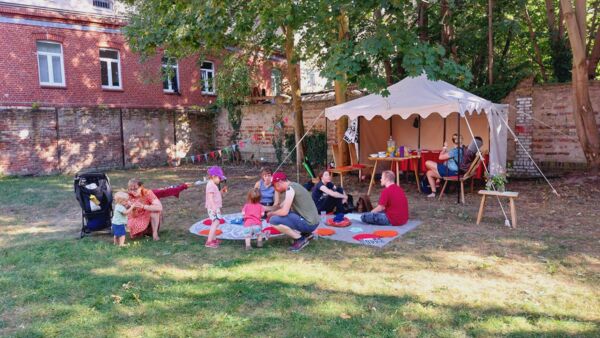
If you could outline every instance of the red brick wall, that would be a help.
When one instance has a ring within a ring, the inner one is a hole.
[[[503,102],[511,105],[509,117],[509,124],[519,137],[531,138],[531,154],[534,160],[540,164],[552,166],[556,164],[577,163],[581,164],[586,162],[578,139],[573,117],[573,100],[571,83],[536,85],[530,78],[522,82]],[[531,98],[531,117],[525,125],[516,123],[518,99]],[[600,127],[600,81],[590,81],[590,95],[597,122]],[[516,157],[517,149],[521,147],[514,142],[509,134],[508,145],[508,160],[513,161]]]
[[[0,110],[0,174],[18,174],[23,175],[35,173],[46,174],[58,171],[58,161],[56,123],[56,111],[52,109],[43,109],[34,113],[27,109],[15,109]]]
[[[161,74],[161,54],[142,63],[138,55],[132,52],[122,34],[36,26],[10,23],[0,23],[0,99],[0,106],[30,106],[34,101],[46,106],[69,107],[100,106],[126,108],[163,108],[203,106],[214,102],[216,95],[201,94],[200,79],[200,68],[197,57],[190,57],[179,60],[179,82],[180,94],[163,93]],[[64,88],[41,86],[39,82],[36,40],[47,40],[61,43],[63,48],[64,69],[66,84]],[[99,48],[109,48],[118,50],[120,55],[122,91],[102,89],[100,73]],[[73,19],[55,17],[51,12],[10,8],[0,6],[0,14],[7,16],[22,17],[33,20],[42,20],[62,23],[73,23]],[[274,66],[285,70],[285,59],[278,58],[257,63],[257,87],[265,88],[270,95],[270,70]],[[97,27],[116,29],[122,28],[114,21],[105,23],[93,23]],[[221,61],[214,57],[206,57],[208,61],[214,62],[215,72],[219,72]],[[77,18],[76,25],[90,25],[91,18]]]
[[[135,109],[45,108],[34,111],[28,108],[0,108],[0,175],[35,175],[62,172],[75,172],[85,169],[93,168],[106,169],[123,167],[123,158],[126,167],[164,165],[179,154],[175,150],[180,149],[180,156],[188,156],[196,151],[202,151],[213,148],[213,124],[212,117],[200,111],[153,110]],[[123,143],[121,137],[121,115],[123,128]]]
[[[253,154],[258,161],[261,157],[266,162],[276,162],[275,150],[272,144],[274,138],[277,131],[274,122],[275,117],[280,114],[284,120],[284,132],[289,134],[294,132],[293,126],[294,120],[290,104],[282,103],[276,104],[262,104],[250,105],[243,108],[243,118],[240,130],[240,138],[253,140],[249,144],[245,144],[240,150],[244,158],[248,158]],[[312,131],[325,131],[327,126],[328,134],[328,144],[333,142],[334,133],[333,130],[335,123],[327,120],[324,115],[320,115],[326,107],[334,105],[334,101],[328,99],[327,101],[307,102],[303,102],[303,113],[305,130],[307,131],[312,124],[315,123]],[[215,139],[216,147],[221,148],[231,144],[230,139],[232,132],[230,124],[227,118],[227,111],[222,111],[217,117]]]
[[[119,110],[105,110],[78,108],[64,108],[57,109],[59,125],[58,131],[59,139],[59,170],[65,172],[75,172],[85,168],[113,168],[122,166],[122,158]]]

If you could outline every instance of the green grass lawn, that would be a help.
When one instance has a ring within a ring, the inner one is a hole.
[[[524,195],[518,204],[521,228],[505,229],[499,209],[489,205],[483,225],[473,225],[478,203],[476,195],[467,195],[467,207],[456,206],[454,194],[444,201],[430,201],[415,192],[413,185],[403,184],[409,195],[412,217],[424,221],[420,227],[382,249],[378,249],[319,239],[297,254],[287,252],[288,241],[281,239],[270,240],[264,249],[244,252],[241,242],[225,242],[219,250],[203,248],[204,239],[187,233],[187,227],[203,216],[203,189],[193,188],[183,193],[180,199],[165,200],[165,224],[160,243],[145,239],[131,242],[127,248],[114,247],[109,236],[98,235],[77,241],[81,215],[72,191],[72,176],[56,176],[35,178],[0,178],[0,337],[116,337],[263,336],[322,337],[379,336],[383,337],[426,336],[456,337],[461,336],[600,336],[600,246],[593,195],[587,198],[577,188],[558,180],[554,182],[564,194],[563,200],[553,201],[540,193],[545,187],[534,182],[514,182]],[[143,177],[150,188],[196,179],[200,174],[197,166],[184,168],[110,172],[114,189],[123,188],[129,176]],[[230,180],[230,195],[225,198],[225,212],[237,212],[249,185],[255,180],[254,169],[225,168]],[[365,187],[351,182],[357,190]]]

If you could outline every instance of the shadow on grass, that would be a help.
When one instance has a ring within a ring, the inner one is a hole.
[[[225,245],[218,252],[197,248],[194,240],[174,238],[161,243],[142,241],[125,249],[118,249],[107,243],[92,240],[51,242],[29,245],[18,251],[0,250],[0,335],[31,337],[42,336],[108,336],[116,335],[173,336],[340,336],[472,335],[479,336],[501,335],[520,336],[542,335],[547,336],[597,336],[600,332],[600,322],[571,315],[552,315],[530,310],[509,310],[504,308],[457,303],[450,305],[424,300],[410,294],[389,295],[374,287],[369,293],[350,291],[336,279],[323,280],[304,258],[287,253],[281,248],[241,255],[239,246]]]

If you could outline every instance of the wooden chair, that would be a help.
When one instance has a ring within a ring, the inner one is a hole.
[[[369,172],[372,170],[373,166],[371,165],[362,164],[359,162],[356,150],[356,146],[353,142],[348,144],[350,154],[351,166],[351,167],[355,168],[359,170],[359,181],[362,181],[362,170],[367,170],[365,171]]]
[[[343,178],[344,174],[354,171],[359,171],[360,173],[360,168],[354,168],[351,166],[340,166],[340,164],[344,162],[342,162],[341,155],[339,150],[339,146],[337,144],[333,144],[332,146],[332,150],[334,161],[334,162],[336,166],[335,168],[328,169],[328,170],[332,175],[337,173],[340,177],[340,185],[343,189]]]
[[[471,164],[468,170],[462,175],[458,176],[454,176],[442,177],[445,182],[440,193],[439,200],[443,197],[444,192],[449,181],[456,182],[460,182],[461,203],[465,204],[464,191],[464,182],[473,177],[475,173],[478,166],[479,166],[481,159],[482,154],[479,151]]]

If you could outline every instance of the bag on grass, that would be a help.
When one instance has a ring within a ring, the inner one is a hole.
[[[369,196],[365,195],[363,195],[358,199],[356,207],[356,212],[360,213],[369,212],[373,209]]]
[[[421,192],[428,195],[431,194],[432,190],[429,183],[426,175],[423,175],[420,181],[420,186]]]

